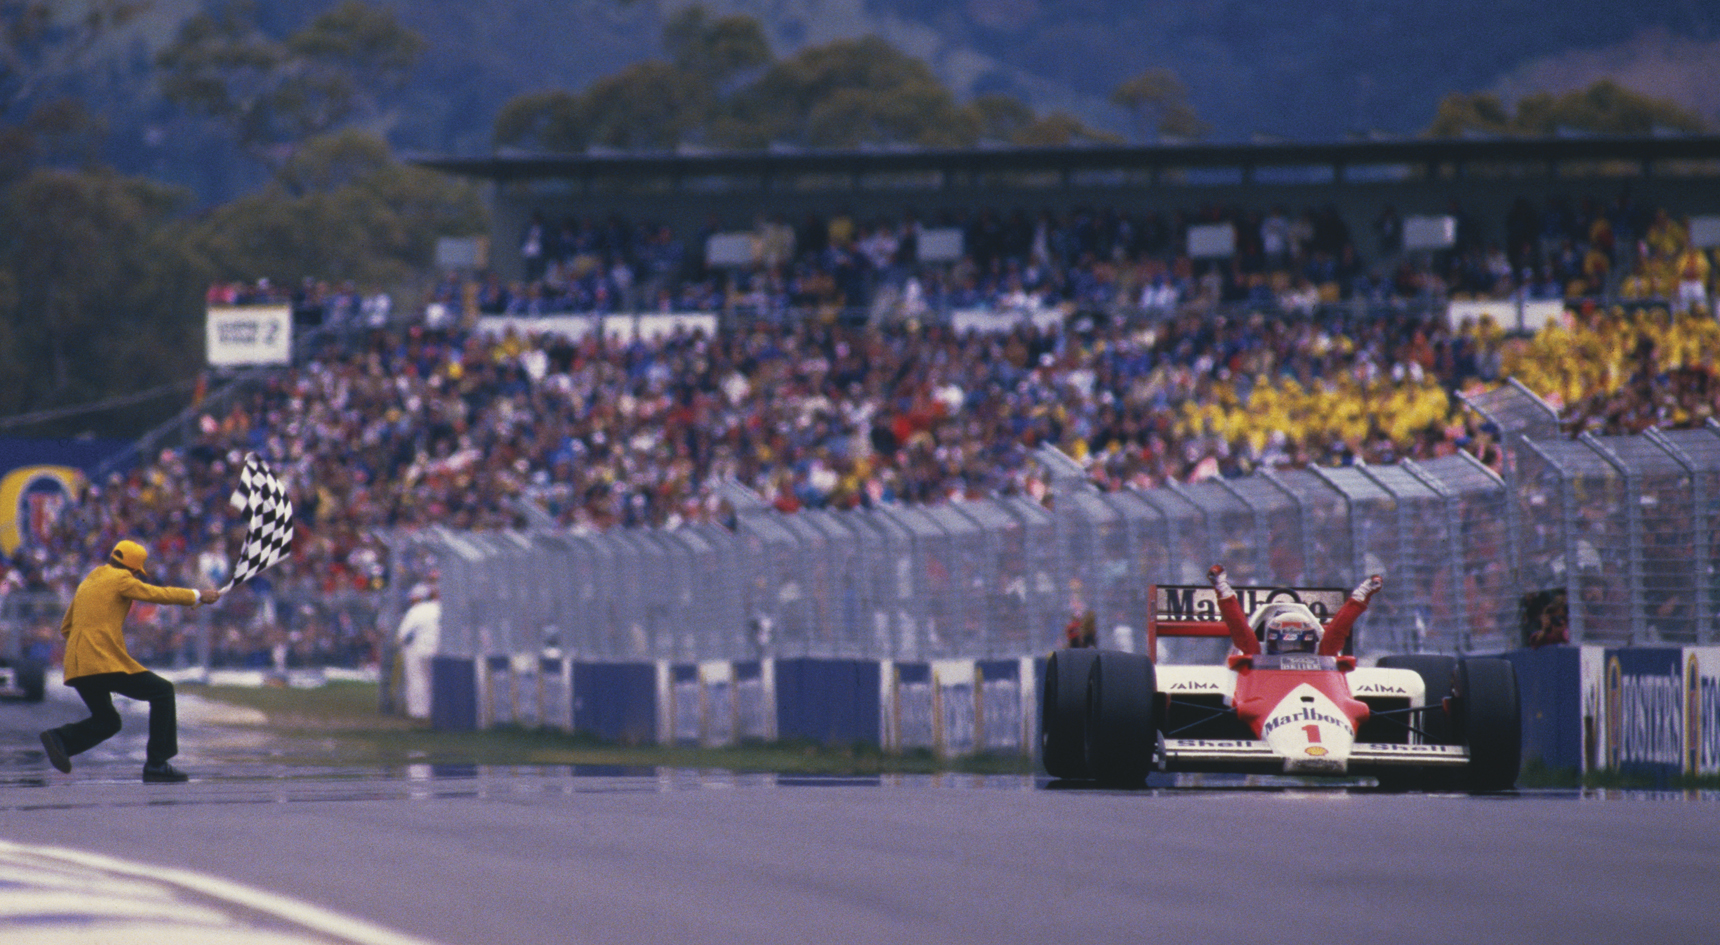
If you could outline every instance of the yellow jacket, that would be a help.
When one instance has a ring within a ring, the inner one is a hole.
[[[160,587],[146,583],[124,568],[104,564],[90,573],[79,586],[62,622],[61,631],[67,642],[64,661],[64,676],[67,681],[84,676],[106,673],[140,673],[148,670],[129,656],[124,642],[123,624],[133,601],[188,606],[198,603],[198,593],[192,589]]]

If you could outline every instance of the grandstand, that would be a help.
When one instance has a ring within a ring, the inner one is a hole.
[[[450,272],[422,302],[369,313],[345,287],[315,316],[288,369],[250,372],[144,443],[137,465],[99,476],[87,498],[6,565],[12,604],[63,592],[89,566],[85,556],[126,534],[152,541],[161,576],[191,584],[219,562],[236,526],[224,508],[234,462],[248,449],[269,454],[298,496],[302,527],[294,558],[222,609],[218,628],[159,620],[134,651],[153,662],[309,663],[368,660],[413,564],[390,557],[400,535],[435,527],[470,533],[532,527],[589,533],[735,525],[734,484],[781,513],[937,505],[994,497],[1042,504],[1055,486],[1032,457],[1045,444],[1071,455],[1100,489],[1119,494],[1235,481],[1258,473],[1437,461],[1462,453],[1503,472],[1506,430],[1461,403],[1514,378],[1559,411],[1566,433],[1631,434],[1662,428],[1701,429],[1715,415],[1713,269],[1688,293],[1674,275],[1691,252],[1713,262],[1693,223],[1720,211],[1720,138],[1661,141],[1449,142],[1017,152],[448,160],[419,162],[494,181],[498,228],[488,269]],[[748,232],[746,261],[712,268],[702,237]],[[573,220],[568,238],[541,236],[538,273],[515,239],[536,214],[545,226]],[[1403,222],[1463,218],[1449,241],[1405,244]],[[1193,257],[1189,229],[1229,226],[1231,254]],[[709,315],[657,333],[639,332],[641,312]],[[1508,303],[1467,318],[1448,317],[1461,296]],[[1535,325],[1515,322],[1533,301],[1571,312]],[[1605,246],[1606,278],[1578,283],[1594,247]],[[917,241],[953,237],[937,259],[921,258]],[[1530,235],[1519,259],[1504,234]]]

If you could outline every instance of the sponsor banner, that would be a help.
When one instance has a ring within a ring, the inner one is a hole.
[[[1023,681],[1031,678],[1031,668],[1024,660],[981,660],[976,667],[981,696],[977,703],[979,709],[976,748],[981,751],[1025,753],[1029,749],[1028,723],[1033,714],[1029,710],[1032,695]]]
[[[688,335],[702,332],[707,338],[715,336],[718,325],[717,315],[710,313],[687,312],[683,313],[642,313],[633,318],[623,320],[612,317],[606,321],[606,331],[613,333],[615,325],[620,325],[626,332],[621,336],[628,340],[656,341],[680,333]]]
[[[1690,774],[1709,775],[1720,774],[1720,647],[1697,647],[1684,650],[1685,750],[1684,771]]]
[[[290,305],[229,306],[212,306],[207,309],[206,320],[207,361],[211,366],[222,367],[257,365],[283,365],[291,362],[292,316]]]
[[[885,671],[891,683],[886,694],[886,746],[892,750],[930,748],[943,758],[989,751],[1025,752],[1031,748],[1029,728],[1036,716],[1027,709],[1033,701],[1031,661],[1020,660],[942,660],[919,663],[895,662]]]
[[[669,669],[669,685],[667,690],[669,731],[674,743],[712,747],[729,746],[736,741],[738,704],[735,684],[737,677],[733,665],[725,661],[707,661],[695,664],[674,664]]]
[[[572,706],[571,661],[562,658],[542,657],[539,663],[538,680],[540,725],[563,731],[570,731],[572,726]]]
[[[1686,675],[1682,650],[1670,648],[1629,648],[1604,650],[1605,767],[1627,773],[1649,775],[1659,779],[1682,773],[1685,761]]]
[[[602,320],[601,316],[582,315],[502,316],[478,317],[474,330],[475,334],[499,338],[512,334],[519,337],[531,337],[544,335],[561,337],[573,341],[579,341],[597,332]]]
[[[701,331],[708,337],[714,334],[718,325],[718,315],[706,312],[574,314],[531,316],[483,316],[476,320],[475,333],[493,337],[504,337],[511,334],[521,337],[555,336],[578,341],[599,333],[611,341],[657,340],[677,333],[690,334]]]
[[[776,700],[774,690],[774,665],[768,660],[735,662],[733,666],[732,700],[734,709],[734,737],[737,741],[752,740],[775,741],[777,736]]]
[[[699,678],[699,667],[695,664],[676,664],[669,667],[669,686],[667,691],[668,721],[671,741],[678,744],[695,745],[700,743],[703,724],[701,709],[702,697]]]
[[[15,468],[0,475],[0,553],[11,557],[22,545],[46,545],[63,511],[79,499],[87,483],[84,474],[76,468],[53,465],[38,465]]]
[[[1461,326],[1464,322],[1479,322],[1482,317],[1489,317],[1496,324],[1508,330],[1535,332],[1551,324],[1559,323],[1564,319],[1566,308],[1564,300],[1492,300],[1488,301],[1453,301],[1448,304],[1447,325],[1454,328]]]
[[[510,658],[509,676],[512,686],[513,722],[521,727],[535,728],[543,725],[543,684],[540,661],[529,654],[518,654]]]
[[[1303,603],[1322,621],[1329,620],[1343,604],[1350,591],[1340,588],[1303,588],[1272,586],[1236,586],[1234,590],[1245,614],[1252,616],[1259,607],[1272,603]],[[1222,621],[1215,589],[1209,585],[1159,585],[1152,587],[1156,621]]]
[[[479,728],[486,729],[512,721],[511,679],[508,669],[509,664],[507,656],[489,656],[478,659]]]
[[[698,665],[698,685],[700,696],[700,744],[707,746],[726,746],[734,743],[736,727],[736,701],[734,697],[734,675],[731,663],[720,661],[707,661]]]
[[[885,674],[892,682],[885,696],[887,706],[886,747],[890,750],[899,751],[911,748],[927,748],[936,746],[940,724],[933,692],[930,663],[893,662],[886,667]]]
[[[1066,317],[1060,308],[1036,306],[1002,310],[993,308],[965,309],[952,311],[949,316],[952,329],[958,335],[974,332],[985,334],[1006,333],[1026,324],[1030,324],[1041,329],[1052,329],[1060,326]]]

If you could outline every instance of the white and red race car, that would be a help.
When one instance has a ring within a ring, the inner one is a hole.
[[[1267,653],[1244,653],[1234,646],[1224,665],[1157,665],[1149,655],[1094,649],[1058,649],[1048,662],[1041,695],[1041,746],[1044,769],[1053,777],[1138,785],[1152,772],[1224,772],[1376,778],[1382,787],[1498,791],[1514,787],[1521,761],[1521,714],[1515,668],[1506,660],[1416,654],[1387,656],[1364,668],[1349,654]],[[1159,637],[1232,637],[1213,587],[1194,585],[1157,585],[1152,588],[1147,652],[1155,653]],[[1238,587],[1234,590],[1257,635],[1275,615],[1289,614],[1331,625],[1350,592],[1329,588]]]

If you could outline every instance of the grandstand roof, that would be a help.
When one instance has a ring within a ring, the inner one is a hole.
[[[1466,164],[1540,164],[1550,171],[1566,161],[1638,161],[1647,175],[1662,161],[1720,160],[1720,135],[1658,135],[1633,137],[1571,136],[1532,138],[1397,139],[1323,143],[1165,144],[1151,146],[983,147],[968,149],[887,148],[844,150],[696,151],[599,151],[559,154],[501,154],[471,157],[422,155],[407,158],[417,166],[500,183],[559,178],[693,177],[730,174],[961,172],[1074,172],[1126,169],[1242,168],[1245,174],[1258,167],[1325,166],[1336,169],[1372,165],[1452,166],[1460,177]]]

